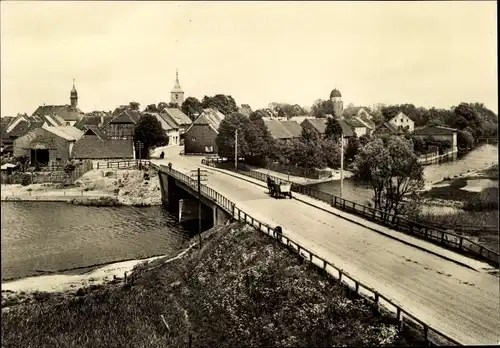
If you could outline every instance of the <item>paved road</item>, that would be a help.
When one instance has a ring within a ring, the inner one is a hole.
[[[212,170],[208,169],[208,186],[218,191],[255,218],[272,225],[282,225],[284,234],[346,271],[353,276],[392,299],[414,315],[438,330],[464,344],[497,344],[500,340],[500,300],[499,279],[483,271],[475,271],[382,235],[371,230],[296,200],[270,198],[265,189],[252,183]],[[187,172],[200,166],[200,157],[178,156],[179,149],[173,148],[168,151],[164,164],[171,162],[176,170]]]

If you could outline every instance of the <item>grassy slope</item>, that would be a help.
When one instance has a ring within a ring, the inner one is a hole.
[[[344,287],[313,270],[313,266],[301,263],[298,257],[268,237],[247,227],[235,224],[225,227],[217,227],[205,233],[202,252],[194,248],[183,257],[170,263],[143,266],[131,275],[127,284],[110,284],[89,290],[81,296],[65,295],[37,296],[40,300],[11,307],[8,312],[2,312],[2,347],[174,347],[187,346],[189,331],[192,336],[193,347],[282,346],[372,345],[389,344],[406,345],[417,342],[406,333],[400,334],[389,319],[373,316],[371,308],[362,300],[346,296]],[[160,316],[164,316],[169,326],[168,331]]]

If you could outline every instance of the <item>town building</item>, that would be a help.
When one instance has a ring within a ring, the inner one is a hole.
[[[400,112],[395,116],[393,117],[387,122],[399,130],[403,130],[405,132],[412,133],[414,130],[414,121],[402,112]]]
[[[77,128],[83,130],[84,126],[95,126],[99,128],[103,127],[106,124],[115,117],[109,112],[101,111],[92,111],[92,112],[85,114],[84,117],[77,121],[73,126]]]
[[[272,138],[276,140],[279,143],[286,143],[294,139],[300,138],[302,130],[301,126],[298,122],[294,121],[283,120],[273,119],[264,119],[264,122],[270,133]]]
[[[415,129],[413,133],[413,137],[424,138],[429,138],[431,137],[437,140],[442,141],[449,141],[452,146],[452,151],[454,152],[458,151],[457,134],[457,129],[439,126],[426,126],[419,128]]]
[[[301,124],[302,128],[306,128],[316,133],[320,138],[324,138],[326,130],[327,122],[328,118],[333,116],[330,116],[326,118],[320,118],[308,119],[304,120]],[[349,124],[345,120],[341,119],[336,119],[341,127],[343,134],[344,138],[348,138],[353,137],[355,133]]]
[[[32,115],[33,116],[44,117],[48,116],[53,119],[57,119],[57,122],[64,122],[64,125],[68,126],[72,126],[79,120],[84,117],[84,113],[78,108],[78,93],[76,89],[74,79],[73,82],[73,86],[70,92],[70,105],[43,105],[38,107]]]
[[[128,108],[123,108],[108,122],[101,128],[109,139],[133,139],[136,125],[137,125],[142,115],[140,111],[136,110],[132,110]]]
[[[203,112],[196,118],[185,132],[184,137],[184,153],[188,154],[189,153],[193,154],[198,153],[217,153],[218,151],[215,140],[218,134],[218,129],[221,121],[226,117],[216,109],[209,108],[203,110]]]
[[[178,71],[177,69],[176,71],[176,79],[174,87],[171,91],[171,103],[175,103],[176,104],[180,107],[184,101],[184,92],[181,87],[179,82]]]
[[[85,131],[80,139],[76,141],[72,149],[71,156],[72,159],[80,160],[103,161],[131,160],[134,159],[134,154],[133,139],[109,139],[98,127],[91,125],[85,126]]]
[[[180,143],[182,146],[184,138],[184,134],[188,127],[192,124],[192,120],[183,112],[178,108],[165,108],[161,114],[164,119],[171,124],[175,125],[179,131]]]
[[[180,136],[179,127],[171,119],[166,113],[153,113],[149,112],[145,113],[154,117],[159,121],[161,125],[165,135],[168,139],[168,145],[180,145]]]
[[[343,103],[342,96],[339,90],[335,89],[333,89],[330,94],[330,99],[333,105],[333,111],[336,117],[342,118],[343,108]]]
[[[358,137],[362,134],[372,135],[376,127],[375,123],[372,121],[373,117],[367,108],[361,107],[352,107],[344,109],[342,114],[344,119],[353,127],[355,132]],[[360,129],[364,127],[366,129]],[[362,124],[363,126],[359,125]]]
[[[45,126],[37,128],[14,140],[14,156],[20,156],[27,155],[30,159],[32,165],[46,166],[50,163],[64,163],[69,160],[74,145],[83,135],[82,131],[72,126]]]

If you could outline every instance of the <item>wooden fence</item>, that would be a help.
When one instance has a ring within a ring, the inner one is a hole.
[[[115,161],[111,162],[107,162],[106,166],[102,165],[102,168],[111,168],[122,169],[126,169],[138,166],[139,166],[140,163],[142,166],[147,166],[151,165],[151,164],[150,160],[140,160],[140,162],[137,158],[136,160]],[[101,164],[97,162],[97,169],[101,169]]]
[[[365,219],[375,222],[379,224],[434,243],[460,252],[471,256],[478,257],[497,267],[499,266],[499,253],[485,247],[471,240],[466,237],[462,236],[407,219],[403,217],[391,214],[351,201],[302,185],[291,182],[259,172],[253,171],[244,171],[238,170],[238,173],[261,181],[266,182],[268,177],[279,183],[290,183],[292,191],[305,195],[329,204],[334,207],[340,210],[357,215]],[[214,167],[216,163],[225,161],[221,159],[202,159],[202,164],[208,165]]]
[[[401,329],[405,324],[414,328],[419,327],[423,333],[425,339],[428,343],[443,344],[443,340],[454,345],[461,345],[460,343],[448,336],[428,325],[406,310],[400,305],[393,300],[365,284],[352,276],[347,272],[317,255],[285,235],[276,233],[273,227],[254,218],[239,208],[231,201],[216,191],[203,184],[201,186],[201,193],[207,198],[211,200],[218,205],[238,221],[243,222],[277,240],[297,253],[300,257],[304,258],[312,264],[337,279],[340,283],[354,291],[360,296],[371,302],[377,312],[390,315],[394,313]],[[163,165],[158,166],[152,165],[197,190],[197,181],[193,179],[189,176]]]
[[[56,183],[72,184],[87,172],[93,169],[93,164],[89,161],[87,161],[79,164],[75,164],[75,169],[71,173],[67,173],[62,170],[58,171],[48,170],[50,171],[30,172],[21,172],[17,171],[10,175],[6,180],[10,184],[22,184],[25,176],[29,176],[29,180],[28,184]]]

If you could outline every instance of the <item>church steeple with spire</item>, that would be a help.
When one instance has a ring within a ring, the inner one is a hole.
[[[77,91],[75,87],[75,79],[73,79],[73,87],[70,93],[70,95],[71,107],[75,109],[77,108],[78,100],[78,95]]]
[[[179,82],[178,69],[176,69],[176,79],[174,87],[171,92],[171,103],[176,103],[180,107],[182,104],[184,100],[184,92],[181,87]]]

